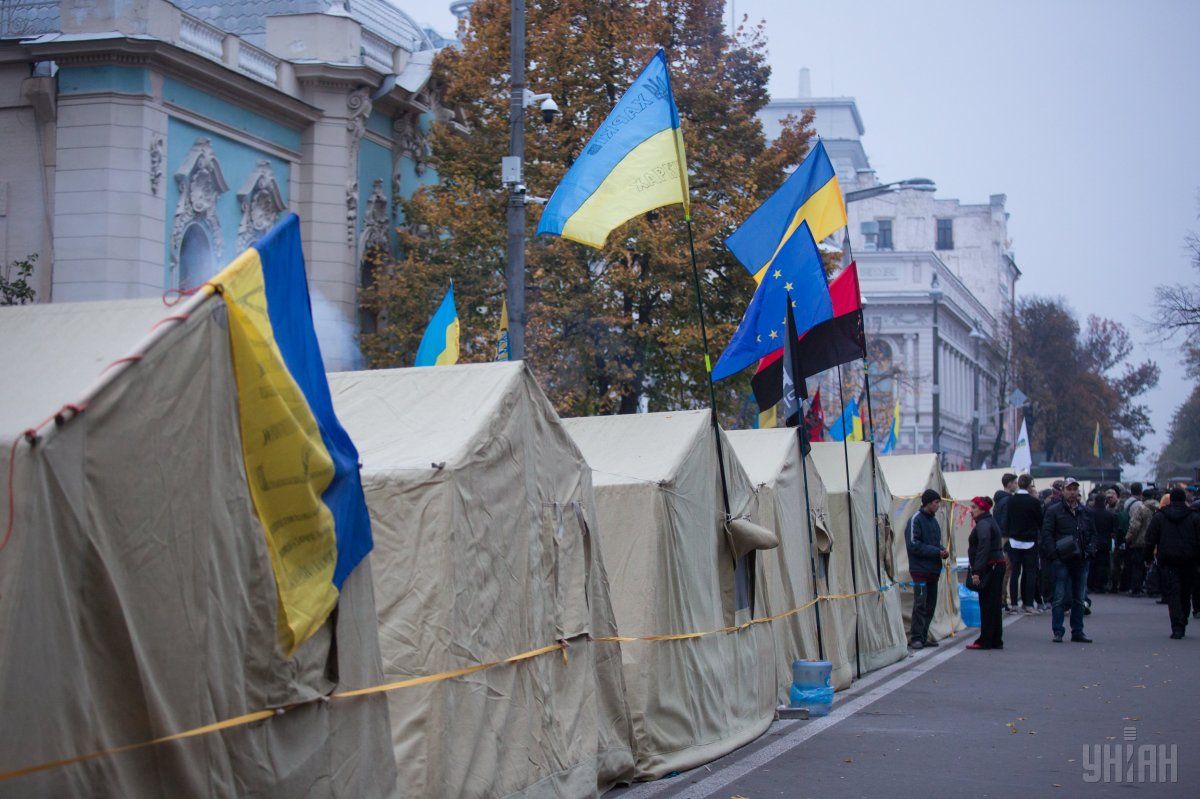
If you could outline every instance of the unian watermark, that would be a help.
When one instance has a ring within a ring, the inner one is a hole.
[[[1176,744],[1137,744],[1137,727],[1129,726],[1123,728],[1123,743],[1089,744],[1083,746],[1083,782],[1088,783],[1122,783],[1129,784],[1152,783],[1176,783],[1178,773],[1178,748]]]

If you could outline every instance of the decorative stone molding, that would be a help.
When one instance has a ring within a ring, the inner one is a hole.
[[[162,136],[153,136],[149,149],[150,165],[149,179],[152,195],[158,196],[161,184],[165,174],[164,168],[165,158],[165,143]]]
[[[393,124],[393,131],[395,135],[395,146],[394,151],[397,161],[403,157],[408,157],[413,161],[416,174],[422,176],[427,169],[432,153],[432,147],[429,141],[429,137],[421,130],[419,118],[411,113],[396,119]]]
[[[361,238],[359,252],[365,255],[372,247],[388,250],[390,246],[389,226],[391,222],[388,212],[388,198],[384,191],[382,179],[375,179],[371,194],[368,198],[363,218],[363,232]]]
[[[361,87],[352,91],[347,98],[347,107],[350,113],[347,119],[347,129],[351,134],[351,143],[355,148],[366,131],[366,124],[373,108],[373,104],[370,98],[370,90],[366,87]]]
[[[199,136],[174,176],[180,194],[173,218],[171,241],[171,268],[177,282],[180,276],[180,263],[181,247],[189,228],[199,227],[207,237],[214,257],[219,258],[223,251],[223,241],[217,209],[218,198],[229,189],[209,139]]]
[[[347,232],[347,246],[353,249],[355,245],[358,211],[358,181],[353,179],[346,182],[346,198],[345,198],[347,210],[346,216]]]
[[[259,160],[237,194],[240,209],[242,214],[238,229],[236,251],[241,252],[251,246],[274,226],[280,216],[286,209],[276,178],[268,160]]]

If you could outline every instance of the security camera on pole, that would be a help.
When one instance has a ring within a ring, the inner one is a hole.
[[[502,181],[508,189],[507,225],[506,301],[509,327],[507,335],[509,360],[522,360],[525,354],[525,204],[539,198],[529,198],[523,180],[524,134],[524,110],[539,103],[544,122],[551,123],[558,112],[558,106],[549,93],[535,94],[525,87],[525,0],[511,0],[510,124],[510,155],[502,158]]]

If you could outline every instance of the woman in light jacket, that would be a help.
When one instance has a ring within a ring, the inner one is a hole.
[[[981,619],[981,632],[979,638],[966,648],[975,650],[1002,649],[1002,603],[1006,562],[1003,550],[1001,533],[991,514],[992,500],[981,495],[971,500],[971,512],[975,523],[969,538],[968,558],[970,563],[969,586],[979,592]]]

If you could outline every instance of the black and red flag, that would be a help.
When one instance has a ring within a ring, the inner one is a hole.
[[[824,441],[825,435],[824,415],[821,402],[820,390],[819,388],[814,392],[810,408],[805,418],[805,423],[808,430],[808,434],[809,440],[815,442]]]
[[[798,351],[798,376],[807,378],[844,363],[866,358],[866,348],[861,299],[856,264],[852,262],[828,285],[833,307],[833,317],[816,325],[800,336]],[[751,383],[757,404],[764,411],[778,403],[783,397],[783,346],[761,358]]]

